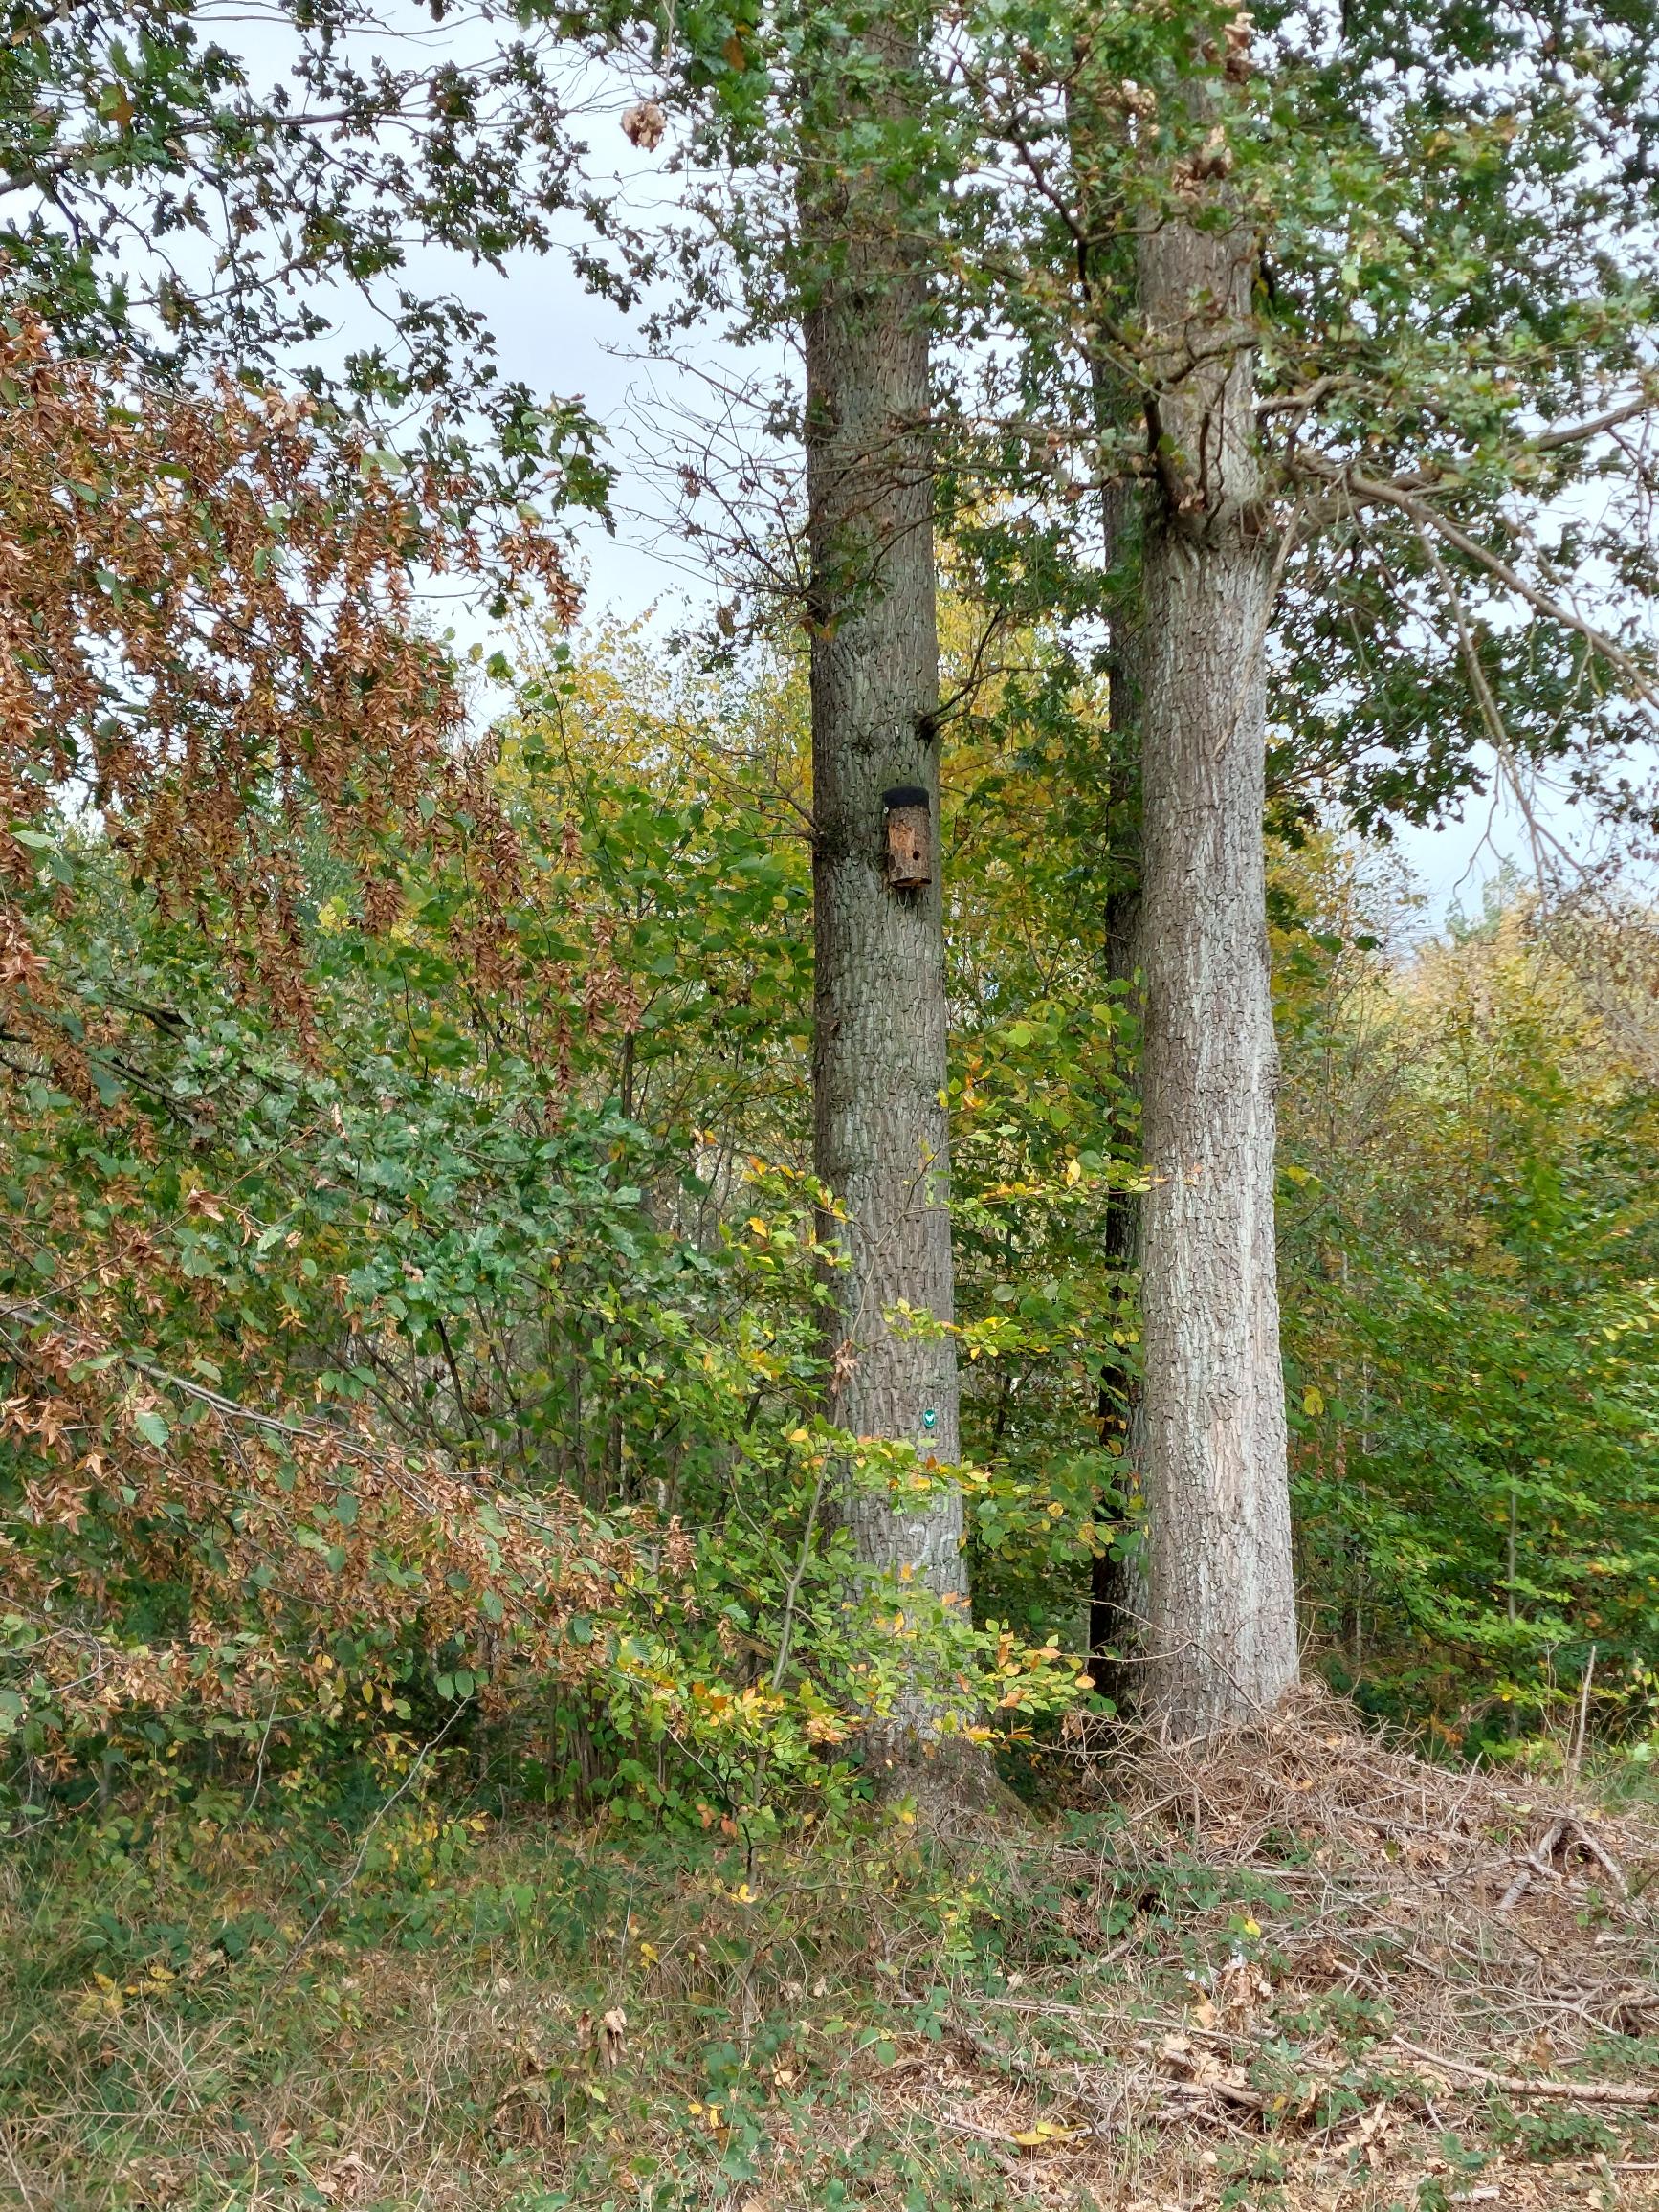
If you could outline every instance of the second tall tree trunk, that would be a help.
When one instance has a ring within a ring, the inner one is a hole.
[[[1148,1661],[1151,1710],[1183,1735],[1201,1735],[1272,1708],[1297,1677],[1297,1658],[1274,1247],[1275,1047],[1270,989],[1264,888],[1265,649],[1274,577],[1254,442],[1250,312],[1256,244],[1243,225],[1218,223],[1219,197],[1201,227],[1175,207],[1140,236],[1139,280],[1157,490],[1148,502],[1137,653],[1143,810],[1144,1143],[1149,1183],[1143,1213],[1144,1412],[1150,1542]]]

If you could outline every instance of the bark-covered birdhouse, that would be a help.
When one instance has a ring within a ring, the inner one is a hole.
[[[930,805],[927,792],[920,786],[899,786],[884,792],[887,884],[894,890],[914,890],[928,887],[934,876]]]

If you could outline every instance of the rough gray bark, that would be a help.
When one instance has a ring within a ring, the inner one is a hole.
[[[1143,1255],[1145,1474],[1151,1520],[1148,1647],[1151,1707],[1183,1734],[1204,1734],[1273,1706],[1297,1677],[1297,1654],[1276,1286],[1273,1200],[1277,1062],[1270,994],[1264,881],[1265,649],[1274,559],[1264,530],[1254,434],[1250,317],[1256,242],[1242,226],[1200,228],[1177,207],[1140,238],[1138,280],[1149,374],[1148,416],[1158,477],[1144,533],[1141,610],[1137,651],[1142,781],[1142,942],[1145,988],[1144,1144],[1151,1187],[1145,1201]]]
[[[847,1209],[831,1418],[856,1434],[908,1441],[947,1469],[960,1457],[955,1340],[890,1321],[899,1306],[948,1324],[954,1314],[948,1188],[946,1009],[939,828],[938,656],[932,475],[924,427],[929,402],[926,281],[901,206],[878,161],[844,159],[846,125],[859,115],[896,117],[917,66],[918,41],[893,20],[865,28],[852,45],[848,73],[807,90],[800,212],[810,296],[804,319],[810,591],[816,976],[814,1070],[816,1169]],[[843,1507],[861,1560],[954,1604],[967,1603],[962,1493],[948,1477],[910,1501],[850,1489]],[[927,888],[896,890],[887,883],[884,792],[907,786],[926,793],[936,859]],[[929,1735],[927,1693],[919,1688],[881,1750],[901,1761]]]

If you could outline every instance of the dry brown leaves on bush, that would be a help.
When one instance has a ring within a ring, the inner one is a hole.
[[[538,588],[562,620],[577,604],[555,542],[520,510],[491,522],[459,467],[398,460],[299,396],[221,377],[210,389],[144,383],[131,364],[64,357],[36,318],[0,318],[0,1014],[76,1095],[92,1094],[55,1013],[55,984],[33,920],[43,828],[55,806],[94,809],[166,914],[221,908],[223,940],[296,1029],[309,1021],[301,926],[301,830],[313,808],[357,878],[370,926],[393,919],[401,896],[387,834],[420,835],[431,810],[469,814],[479,868],[511,871],[516,860],[504,824],[476,817],[481,793],[456,752],[464,710],[450,656],[415,620],[414,566]]]

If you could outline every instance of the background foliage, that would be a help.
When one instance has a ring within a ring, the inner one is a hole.
[[[1055,778],[1051,742],[1076,750],[1098,702],[1035,633],[960,735],[947,805],[958,1037],[953,1095],[976,1626],[850,1610],[827,1492],[838,1449],[818,1410],[822,1278],[804,1061],[808,988],[801,680],[789,657],[662,682],[637,637],[551,645],[466,779],[482,796],[384,841],[396,918],[377,928],[318,810],[299,849],[299,946],[312,1018],[296,1031],[72,817],[36,846],[35,924],[55,997],[49,1015],[87,1079],[66,1088],[27,1034],[8,1038],[3,1302],[10,1671],[0,1697],[23,1798],[106,1796],[129,1764],[187,1775],[227,1759],[298,1777],[314,1757],[453,1739],[535,1794],[763,1818],[846,1784],[837,1748],[918,1632],[960,1687],[962,1725],[1022,1726],[1075,1697],[1093,1559],[1137,1541],[1117,1455],[1137,1351],[1133,1282],[1104,1226],[1135,1174],[1133,994],[1110,976],[1086,882],[1099,815]],[[1641,1070],[1518,888],[1444,943],[1405,950],[1401,897],[1378,864],[1318,840],[1280,861],[1277,962],[1286,1059],[1283,1253],[1307,1634],[1337,1678],[1388,1713],[1495,1749],[1534,1735],[1585,1673],[1610,1725],[1646,1727],[1653,1610],[1653,1104]],[[860,1480],[914,1481],[902,1456],[863,1448]],[[1643,917],[1630,914],[1626,965],[1647,957]],[[1056,740],[1030,707],[1060,691]]]

